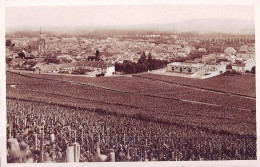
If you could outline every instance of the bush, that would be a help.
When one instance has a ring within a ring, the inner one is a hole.
[[[115,70],[119,72],[123,72],[127,74],[135,73],[146,72],[149,70],[151,70],[149,71],[159,69],[165,67],[166,67],[167,63],[166,61],[154,59],[150,59],[146,60],[140,61],[137,63],[129,61],[122,63],[116,63],[115,66]]]
[[[105,75],[106,74],[102,72],[101,74],[96,74],[96,77],[100,77]]]
[[[231,71],[227,71],[221,75],[230,75],[228,76],[237,75],[241,75],[243,73],[233,70]]]
[[[7,39],[6,42],[6,46],[9,47],[12,45],[12,41],[9,39]]]
[[[255,74],[255,68],[257,67],[253,66],[251,70],[252,73]]]

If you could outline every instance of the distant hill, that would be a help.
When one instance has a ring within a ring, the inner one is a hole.
[[[219,33],[242,34],[251,34],[251,35],[255,33],[255,25],[254,20],[232,19],[193,19],[187,20],[181,22],[167,23],[161,24],[157,23],[153,24],[148,24],[125,26],[120,25],[116,26],[80,26],[58,27],[44,27],[44,30],[48,31],[69,32],[74,32],[75,30],[90,31],[101,29],[106,30],[147,30],[164,31],[168,31],[176,33],[189,32],[197,32],[201,34],[212,33]],[[30,30],[39,31],[40,27],[34,26],[36,27],[7,27],[6,30],[7,32],[11,32],[19,30]]]
[[[139,29],[150,29],[166,31],[181,32],[192,32],[207,33],[218,32],[222,33],[243,34],[254,34],[255,32],[255,27],[254,20],[233,19],[192,19],[190,20],[186,20],[182,22],[171,23],[163,24],[140,25],[132,28]]]

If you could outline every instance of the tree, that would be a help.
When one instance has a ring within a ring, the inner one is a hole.
[[[100,54],[99,50],[96,50],[95,56],[97,60],[98,59],[100,58]]]
[[[6,46],[9,47],[12,45],[12,41],[9,39],[7,39],[6,42]]]
[[[25,58],[26,56],[24,52],[20,52],[19,54],[18,52],[18,56],[21,58]]]
[[[226,67],[226,69],[230,69],[228,70],[232,69],[232,65],[228,64]]]
[[[152,58],[152,56],[150,52],[148,55],[148,60],[150,61]]]
[[[142,63],[145,62],[146,58],[145,52],[143,51],[141,56],[139,60],[138,59],[138,63]]]
[[[251,70],[252,73],[255,74],[255,68],[257,67],[253,66]]]
[[[127,63],[125,66],[124,71],[128,74],[137,72],[136,71],[133,63]]]

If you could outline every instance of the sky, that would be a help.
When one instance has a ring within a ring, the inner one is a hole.
[[[7,6],[5,10],[6,17],[5,19],[7,27],[25,27],[35,26],[39,27],[50,26],[114,26],[118,25],[122,26],[150,24],[159,24],[179,22],[192,19],[223,19],[227,18],[249,20],[254,19],[254,10],[253,6],[247,5],[116,5],[99,5],[95,6],[18,6]]]

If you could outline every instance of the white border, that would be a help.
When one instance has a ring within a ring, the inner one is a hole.
[[[257,67],[259,64],[260,44],[259,40],[260,36],[259,26],[260,27],[260,0],[185,0],[187,1],[179,0],[167,0],[163,1],[157,0],[124,0],[126,1],[120,0],[84,0],[86,1],[80,0],[73,1],[71,0],[40,0],[33,1],[25,0],[7,0],[4,2],[0,1],[0,77],[1,75],[0,84],[0,124],[0,132],[1,166],[29,166],[27,167],[42,166],[44,167],[49,166],[66,166],[70,167],[71,165],[75,166],[149,166],[206,166],[219,166],[223,167],[228,166],[228,167],[239,166],[243,167],[260,166],[259,160],[247,161],[249,160],[223,161],[196,161],[188,162],[190,161],[180,162],[134,162],[128,163],[124,162],[108,163],[87,163],[71,164],[67,163],[49,164],[6,164],[6,140],[5,136],[6,132],[6,108],[5,104],[6,100],[5,67],[5,6],[62,6],[95,5],[136,5],[167,4],[172,4],[170,5],[179,4],[198,4],[204,4],[213,5],[218,4],[251,5],[255,5],[255,21],[256,51]],[[259,131],[259,116],[258,112],[260,103],[258,95],[256,100],[257,104],[256,108],[257,122],[257,132]],[[256,84],[256,96],[260,93],[259,91],[260,85]],[[260,147],[257,143],[257,157],[260,157],[259,151]],[[256,83],[259,83],[259,75],[256,75]],[[256,73],[260,75],[260,70],[256,67]],[[257,140],[259,138],[259,133],[257,133]]]
[[[185,4],[183,5],[190,4],[219,4],[232,4],[239,5],[237,4],[246,5],[252,5],[256,4],[259,0],[184,0],[186,1],[180,0],[163,0],[165,1],[159,0],[124,0],[126,1],[118,0],[68,0],[44,0],[46,1],[40,0],[6,0],[5,5],[8,6],[54,6],[54,5],[58,6],[63,5],[67,6],[74,5],[139,5],[164,4]]]

